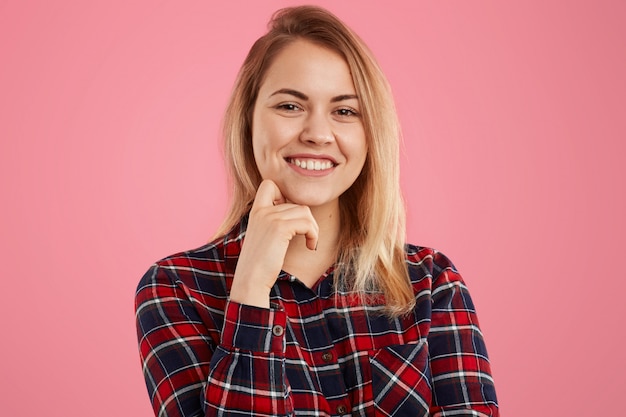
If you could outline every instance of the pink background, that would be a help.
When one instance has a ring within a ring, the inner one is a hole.
[[[626,379],[624,354],[625,274],[621,261],[625,247],[626,3],[622,1],[455,1],[321,1],[362,35],[378,57],[393,86],[404,129],[403,181],[409,212],[410,241],[436,247],[454,259],[472,291],[487,340],[503,416],[535,415],[619,415]],[[153,261],[179,250],[195,247],[207,241],[224,214],[226,189],[218,143],[220,119],[237,70],[253,41],[262,34],[271,11],[296,2],[282,1],[212,3],[203,1],[0,1],[0,171],[2,199],[0,225],[2,264],[0,414],[8,416],[151,416],[151,410],[141,374],[135,339],[133,296],[138,279]]]

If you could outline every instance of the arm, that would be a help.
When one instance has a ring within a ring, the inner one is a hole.
[[[495,391],[485,344],[479,325],[475,309],[467,288],[461,277],[449,260],[437,252],[434,260],[435,268],[433,275],[431,331],[428,337],[431,369],[433,384],[433,404],[430,411],[432,416],[455,415],[487,416],[498,417],[499,413]]]
[[[289,386],[284,373],[284,330],[287,316],[277,306],[270,306],[270,291],[282,266],[286,251],[293,236],[304,235],[308,249],[316,249],[318,227],[308,207],[286,203],[277,186],[273,182],[265,180],[259,187],[249,217],[245,240],[238,257],[228,302],[211,308],[225,311],[223,323],[217,324],[198,313],[209,307],[188,295],[189,291],[172,270],[157,266],[151,268],[140,283],[136,298],[137,324],[144,374],[155,412],[159,416],[235,415],[274,416],[284,415],[292,411]]]
[[[155,415],[172,417],[185,416],[242,415],[286,415],[291,409],[287,383],[284,376],[283,355],[283,335],[272,331],[273,326],[285,326],[286,317],[281,310],[255,308],[232,302],[226,303],[224,324],[222,329],[210,329],[202,320],[196,309],[199,305],[187,296],[182,283],[171,278],[167,270],[154,264],[144,276],[139,285],[136,297],[136,315],[140,354],[145,378]],[[221,331],[221,341],[217,345],[214,336]]]
[[[211,363],[212,370],[208,380],[210,388],[207,392],[204,407],[207,415],[286,416],[293,410],[284,365],[284,330],[286,323],[286,316],[281,309],[265,309],[229,302],[227,306],[222,341]]]

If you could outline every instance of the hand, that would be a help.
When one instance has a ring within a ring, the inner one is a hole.
[[[282,267],[287,250],[293,237],[297,235],[304,235],[307,247],[312,250],[316,249],[319,230],[318,226],[308,206],[299,205],[287,202],[274,182],[270,180],[264,180],[259,187],[250,212],[246,234],[235,272],[230,295],[230,299],[239,303],[268,308],[270,291]]]

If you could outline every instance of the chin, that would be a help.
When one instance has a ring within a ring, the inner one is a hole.
[[[318,207],[337,204],[339,199],[330,197],[320,196],[319,193],[315,194],[311,194],[293,193],[285,196],[288,201],[296,204],[308,206],[312,208],[314,207]]]

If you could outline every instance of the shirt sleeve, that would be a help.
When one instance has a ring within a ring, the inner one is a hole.
[[[433,383],[433,401],[430,413],[433,417],[444,416],[499,416],[496,395],[486,348],[474,306],[467,288],[461,277],[449,260],[440,254],[435,254],[435,272],[433,276],[431,330],[428,338],[431,370]]]
[[[226,302],[223,329],[212,329],[204,322],[197,310],[198,302],[189,298],[182,283],[171,278],[166,269],[154,264],[143,277],[138,287],[135,299],[136,316],[140,355],[145,379],[155,415],[165,417],[232,415],[279,416],[288,415],[291,411],[289,389],[284,370],[284,332],[286,316],[280,308],[263,309],[231,302]],[[215,342],[216,331],[221,335],[220,342]]]

